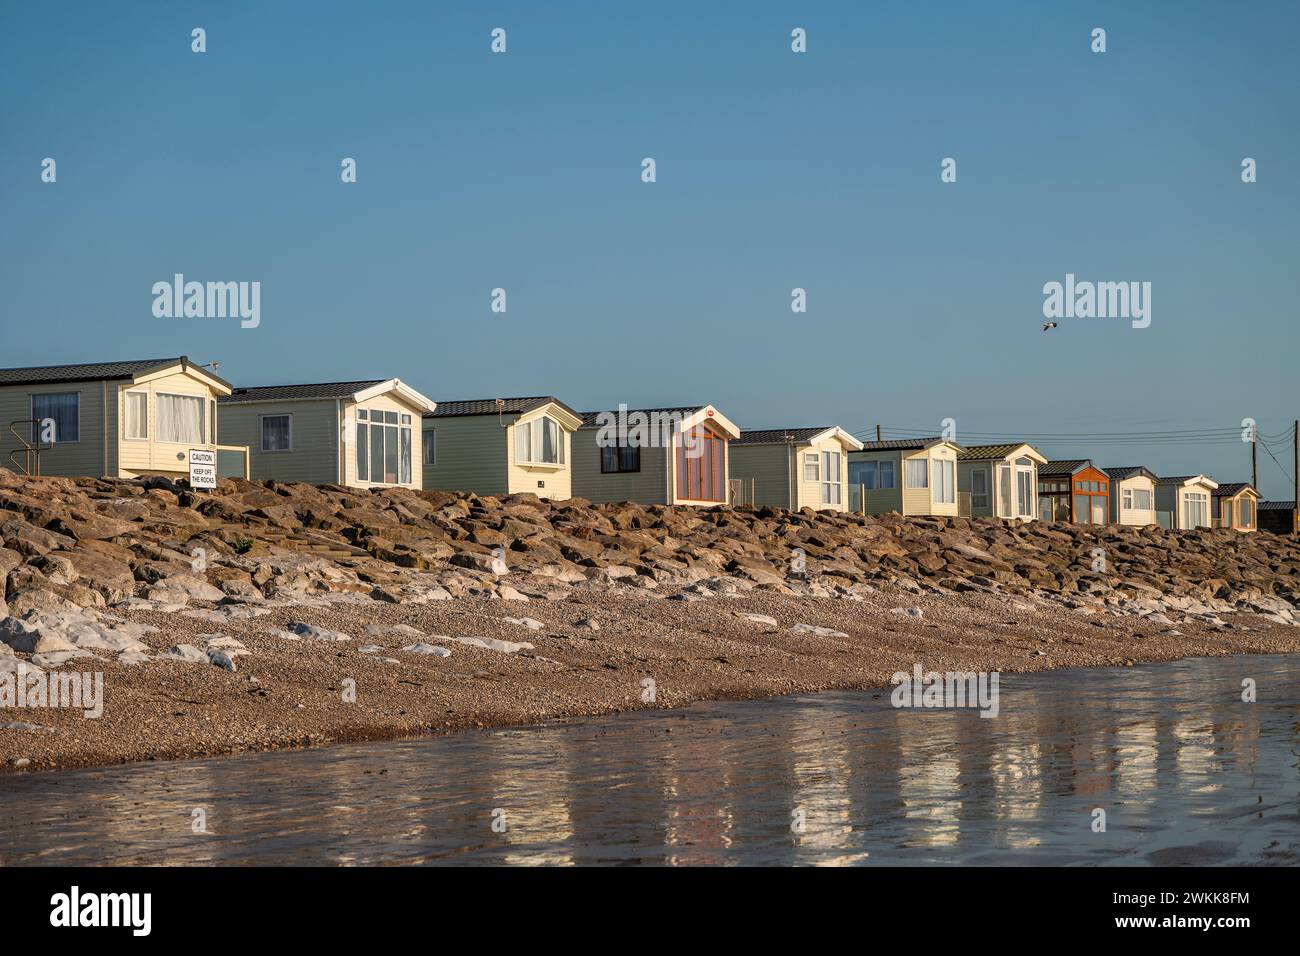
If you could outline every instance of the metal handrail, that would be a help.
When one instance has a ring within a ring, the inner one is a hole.
[[[54,448],[54,443],[44,444],[39,442],[34,445],[17,430],[16,425],[23,424],[28,426],[28,436],[32,434],[31,426],[40,424],[41,419],[16,419],[9,423],[10,431],[22,446],[10,452],[8,457],[11,462],[27,476],[40,476],[40,453]],[[22,452],[25,464],[20,463],[17,456]]]

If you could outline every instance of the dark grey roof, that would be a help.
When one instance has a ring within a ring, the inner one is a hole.
[[[958,454],[958,460],[992,460],[1006,458],[1014,451],[1027,443],[1023,442],[1009,443],[967,446]]]
[[[348,382],[262,386],[258,387],[236,388],[231,395],[219,398],[219,402],[227,404],[272,401],[315,399],[333,399],[349,397],[359,391],[388,381],[387,378]]]
[[[940,437],[919,437],[921,438],[894,439],[864,442],[861,451],[908,450],[919,450],[931,447],[947,440]],[[959,449],[963,447],[953,442]]]
[[[534,396],[499,399],[502,404],[498,406],[498,399],[438,401],[436,410],[432,413],[426,413],[424,417],[442,417],[484,415],[501,413],[508,414],[522,414],[553,403],[578,418],[580,414],[553,396]]]
[[[796,444],[807,442],[815,436],[830,430],[835,426],[823,426],[782,429],[743,430],[739,439],[732,443],[737,445],[750,444],[785,444],[788,435]]]
[[[659,414],[675,414],[686,417],[707,406],[701,405],[644,409],[626,409],[627,414],[638,412],[648,415]],[[578,413],[583,419],[583,428],[598,427],[598,417],[602,415],[613,415],[617,421],[619,410],[610,410],[606,411],[593,411]]]
[[[1111,478],[1122,481],[1138,475],[1142,475],[1158,481],[1159,477],[1152,471],[1144,466],[1124,466],[1101,469]]]
[[[1293,511],[1295,508],[1295,501],[1291,500],[1283,501],[1265,501],[1261,500],[1257,505],[1258,510],[1279,511]]]
[[[140,373],[179,364],[198,368],[185,356],[164,358],[36,367],[0,369],[0,385],[27,385],[85,381],[129,379]],[[203,369],[204,374],[218,378],[207,369]]]
[[[1209,477],[1211,476],[1189,475],[1184,475],[1180,476],[1164,476],[1157,479],[1159,483],[1183,483],[1194,478],[1201,477]]]
[[[1087,459],[1069,460],[1049,461],[1038,466],[1038,476],[1043,477],[1048,477],[1068,475],[1072,475],[1087,468],[1092,467],[1092,461]]]
[[[1221,483],[1212,493],[1213,497],[1230,497],[1240,493],[1243,490],[1249,488],[1253,490],[1253,486],[1248,482],[1236,482],[1234,483]]]

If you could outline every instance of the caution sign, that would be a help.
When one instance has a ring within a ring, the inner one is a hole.
[[[189,482],[192,489],[215,490],[217,481],[217,474],[216,451],[201,449],[189,449]]]

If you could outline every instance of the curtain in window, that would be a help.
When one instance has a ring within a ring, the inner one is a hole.
[[[412,482],[412,439],[411,428],[403,426],[400,430],[400,483],[408,483]]]
[[[906,461],[905,476],[907,488],[925,488],[929,486],[928,475],[928,461],[924,459]]]
[[[277,415],[275,416],[263,416],[262,421],[262,451],[290,451],[290,415]]]
[[[933,501],[940,503],[955,503],[955,494],[954,463],[950,461],[935,460],[934,467]]]
[[[423,431],[423,463],[426,465],[436,465],[436,430],[429,429]]]
[[[125,437],[129,439],[148,439],[147,415],[148,407],[148,392],[126,392],[125,397]]]
[[[55,421],[54,442],[76,442],[80,440],[79,429],[79,393],[75,392],[36,394],[31,396],[31,418],[37,419],[32,428],[32,440],[34,445],[40,443],[42,436],[40,423],[49,418]]]
[[[205,414],[205,399],[200,396],[161,394],[156,395],[158,440],[163,442],[201,444],[206,443]]]

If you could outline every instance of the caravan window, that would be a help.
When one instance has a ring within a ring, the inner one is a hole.
[[[563,431],[558,422],[548,416],[542,416],[529,422],[518,423],[514,426],[515,436],[515,464],[535,464],[564,465],[564,450]]]
[[[46,419],[53,419],[55,424],[54,439],[56,443],[79,442],[79,406],[80,392],[61,392],[57,393],[32,394],[30,401],[31,418],[36,421],[32,426],[32,444],[39,444],[42,437],[40,424]]]
[[[356,480],[379,484],[410,484],[412,480],[412,426],[410,416],[378,409],[358,409],[356,413]]]
[[[184,444],[203,444],[207,442],[206,434],[207,414],[205,397],[191,395],[158,393],[156,397],[157,421],[157,441]]]

